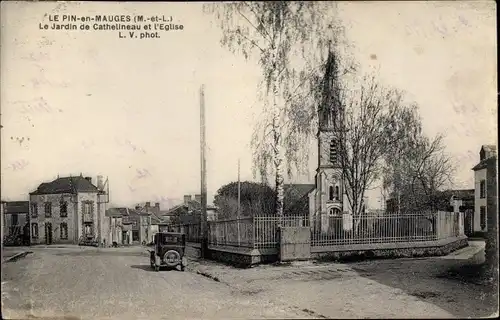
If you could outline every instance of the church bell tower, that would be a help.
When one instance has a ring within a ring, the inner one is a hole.
[[[340,137],[339,133],[343,127],[340,122],[342,118],[341,113],[342,113],[341,106],[338,99],[338,90],[336,90],[336,85],[337,69],[336,60],[331,50],[328,56],[324,80],[324,95],[322,104],[318,111],[319,123],[319,129],[317,134],[318,146],[318,167],[316,171],[316,187],[318,192],[316,202],[317,214],[331,216],[341,216],[343,209],[343,196],[344,192],[343,188],[342,167],[339,157]]]

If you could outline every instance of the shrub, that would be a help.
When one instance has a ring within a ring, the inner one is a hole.
[[[275,211],[275,192],[267,185],[259,183],[245,181],[240,183],[240,217],[250,217],[258,215],[273,215]],[[218,208],[219,219],[227,219],[236,218],[238,215],[238,182],[232,182],[219,188],[214,198],[214,203]]]

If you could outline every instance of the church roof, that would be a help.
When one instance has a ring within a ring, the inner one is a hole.
[[[316,186],[313,184],[284,184],[284,215],[307,215],[309,210],[309,201],[308,196],[310,192],[314,190]]]
[[[74,177],[61,177],[47,183],[43,183],[39,185],[36,191],[30,193],[31,195],[44,194],[52,194],[69,193],[88,192],[97,193],[99,192],[98,188],[94,185],[87,179],[82,176],[78,176]]]

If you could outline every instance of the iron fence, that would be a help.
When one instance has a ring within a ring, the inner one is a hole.
[[[208,244],[215,246],[228,246],[261,249],[279,247],[279,224],[283,227],[310,227],[311,233],[311,246],[324,246],[410,242],[433,241],[458,236],[460,232],[458,213],[449,212],[436,212],[434,213],[414,213],[365,215],[358,219],[353,219],[349,215],[324,217],[317,219],[311,219],[305,216],[287,216],[280,218],[273,216],[258,216],[234,219],[208,221]],[[185,232],[188,241],[201,242],[200,223],[184,225],[171,226],[172,231]]]
[[[185,233],[186,237],[186,241],[190,242],[201,243],[201,224],[199,223],[189,223],[191,224],[169,225],[167,229],[171,230],[173,232],[181,232]]]
[[[370,215],[362,216],[356,219],[349,215],[327,217],[316,219],[312,219],[311,238],[311,246],[326,246],[360,244],[367,244],[432,241],[459,235],[458,234],[459,229],[458,224],[458,214],[451,212],[418,213],[388,214]]]
[[[251,217],[225,220],[209,221],[208,226],[209,244],[217,246],[228,246],[252,248],[260,249],[263,248],[276,248],[278,245],[278,223],[280,220],[277,216],[255,216]],[[305,217],[297,217],[281,217],[281,225],[287,227],[309,226],[309,220]]]
[[[254,241],[254,237],[253,218],[228,219],[224,220],[210,221],[208,223],[208,242],[210,245],[221,246],[251,247],[253,247]]]
[[[285,216],[281,218],[274,216],[254,216],[254,232],[255,236],[254,243],[254,247],[259,249],[264,248],[276,248],[279,244],[279,240],[278,227],[280,221],[282,227],[309,227],[309,219],[304,216]]]

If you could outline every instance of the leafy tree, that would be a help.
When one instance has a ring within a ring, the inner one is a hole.
[[[263,215],[267,216],[275,214],[275,192],[267,185],[258,183],[245,181],[240,183],[240,212],[238,212],[238,182],[232,182],[221,187],[217,192],[214,198],[214,203],[218,208],[218,214],[221,219],[230,219],[238,217],[251,217],[257,215]]]
[[[274,173],[276,194],[276,216],[283,216],[284,180],[285,165],[290,176],[292,167],[297,167],[307,156],[308,152],[301,152],[305,137],[311,134],[309,126],[296,125],[295,122],[308,123],[314,116],[304,102],[307,98],[306,90],[308,79],[312,78],[323,65],[316,65],[317,50],[326,47],[330,38],[337,39],[342,30],[333,17],[326,23],[330,7],[321,2],[263,1],[265,2],[243,2],[210,4],[205,6],[206,11],[214,14],[222,32],[222,45],[235,53],[240,53],[247,59],[257,58],[262,71],[262,79],[263,95],[260,97],[264,107],[262,119],[256,125],[252,139],[252,145],[254,152],[254,175],[258,171],[265,182],[269,173]]]

